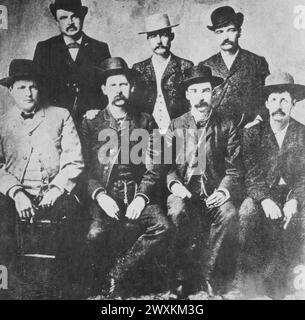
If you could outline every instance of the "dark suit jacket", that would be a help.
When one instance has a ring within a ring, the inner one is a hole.
[[[206,167],[204,174],[204,181],[207,194],[209,195],[213,193],[215,189],[224,188],[230,192],[231,197],[235,198],[239,190],[242,164],[241,166],[240,147],[240,137],[236,125],[232,120],[220,118],[214,110],[206,128],[206,146],[205,153],[197,157],[205,157]],[[187,149],[176,147],[174,159],[174,164],[171,166],[167,176],[167,182],[168,186],[175,180],[179,181],[187,187],[191,179],[189,168],[192,166],[188,158],[182,163],[176,160],[181,158]],[[190,130],[198,131],[194,118],[189,112],[172,121],[170,127],[170,134],[180,129],[176,134],[189,134]],[[185,139],[188,146],[190,143],[189,139]],[[168,136],[167,138],[167,146],[168,144]]]
[[[241,119],[241,115],[244,114],[243,125],[251,121],[261,112],[260,108],[263,104],[262,92],[261,87],[264,85],[265,79],[269,74],[269,67],[264,57],[262,57],[241,48],[238,54],[229,71],[228,70],[220,52],[206,60],[200,63],[210,67],[214,76],[220,77],[224,79],[224,83],[215,89],[214,94],[214,104],[221,114],[225,116],[232,116],[237,119]]]
[[[110,145],[107,139],[102,137],[103,133],[110,136],[119,137],[121,133],[117,132],[117,127],[113,117],[107,107],[104,110],[100,111],[96,117],[92,120],[84,119],[82,126],[82,132],[84,143],[84,152],[85,162],[88,173],[88,191],[91,196],[96,189],[101,188],[107,191],[111,188],[111,181],[115,180],[115,176],[120,163],[122,146],[120,138],[118,140],[118,144]],[[133,176],[138,185],[137,192],[143,194],[150,199],[155,191],[156,183],[159,181],[161,173],[159,170],[160,166],[147,163],[134,164],[130,161]],[[129,135],[126,140],[130,140],[127,150],[127,156],[130,157],[130,152],[137,143],[137,141],[131,141],[130,137],[135,133],[137,129],[144,129],[150,136],[148,141],[152,143],[153,129],[157,129],[157,125],[151,115],[140,112],[132,111],[128,113],[122,128],[124,131],[129,124]],[[103,157],[103,151],[105,151],[111,149],[107,162]],[[148,153],[152,158],[152,149],[148,149]],[[125,153],[126,156],[126,148]]]
[[[242,154],[245,167],[245,179],[247,190],[247,194],[259,203],[266,198],[273,198],[270,190],[273,186],[277,185],[281,176],[288,185],[291,191],[289,197],[297,199],[300,203],[304,203],[305,185],[305,126],[291,118],[281,149],[279,149],[275,136],[270,126],[270,121],[264,121],[248,129],[244,129],[242,145]]]
[[[188,110],[184,103],[183,94],[178,88],[180,83],[184,76],[185,70],[193,66],[191,61],[181,58],[171,54],[171,58],[162,77],[161,83],[163,94],[169,114],[171,119],[178,117]],[[138,73],[138,80],[136,84],[134,96],[136,104],[145,108],[141,111],[151,114],[153,113],[155,103],[157,96],[157,86],[155,73],[151,57],[141,62],[134,64],[132,68]]]
[[[77,124],[81,123],[83,114],[89,109],[94,107],[95,109],[101,105],[101,98],[100,89],[96,80],[95,73],[93,66],[100,64],[105,59],[110,57],[109,49],[107,44],[91,38],[84,34],[80,48],[75,62],[73,61],[63,39],[62,34],[38,43],[34,55],[34,61],[37,65],[40,73],[45,78],[44,85],[44,91],[47,96],[48,102],[54,105],[67,108],[75,119]],[[72,110],[76,94],[76,86],[79,90],[76,110]]]

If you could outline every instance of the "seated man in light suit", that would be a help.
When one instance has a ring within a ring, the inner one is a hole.
[[[39,78],[35,72],[35,66],[31,60],[16,59],[11,62],[9,70],[9,76],[0,80],[0,84],[8,88],[16,103],[0,120],[0,199],[1,217],[0,223],[1,227],[0,236],[0,264],[8,265],[14,253],[14,233],[15,217],[19,216],[23,220],[30,220],[34,221],[40,217],[45,216],[55,221],[66,216],[68,221],[77,211],[77,202],[72,192],[84,167],[80,141],[72,119],[68,111],[57,107],[41,105],[39,101]],[[11,248],[5,252],[4,248]]]

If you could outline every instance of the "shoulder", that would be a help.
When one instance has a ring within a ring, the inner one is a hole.
[[[46,106],[44,107],[44,111],[46,116],[52,118],[52,119],[65,120],[70,117],[71,117],[70,113],[67,109],[60,107],[58,107],[50,105],[51,106]]]
[[[189,68],[193,66],[194,65],[192,61],[179,57],[173,54],[172,55],[172,59],[176,61],[182,68]]]
[[[100,41],[96,39],[90,37],[86,35],[84,35],[84,40],[90,44],[91,45],[96,47],[105,48],[105,49],[108,48],[108,44],[105,42]]]
[[[190,117],[190,112],[187,112],[182,115],[178,117],[173,119],[171,122],[170,128],[173,130],[184,127],[187,122],[189,121]]]
[[[54,36],[48,39],[38,42],[37,46],[40,47],[47,47],[59,42],[61,39],[61,35],[56,35],[58,36]]]
[[[244,49],[239,49],[241,50],[241,54],[246,58],[250,60],[252,60],[258,62],[266,61],[266,59],[262,56],[260,56],[254,53]]]
[[[151,58],[148,58],[144,60],[139,62],[135,63],[132,68],[139,71],[143,70],[145,67],[151,63]]]
[[[250,141],[256,141],[261,135],[262,129],[264,125],[264,123],[260,121],[260,122],[252,126],[243,128],[242,130],[242,134],[243,140]]]
[[[199,65],[208,65],[206,66],[213,65],[215,63],[218,57],[219,53],[218,53],[214,55],[213,55],[207,59],[203,61],[200,62]]]

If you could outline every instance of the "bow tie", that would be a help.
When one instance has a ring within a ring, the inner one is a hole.
[[[76,42],[72,42],[72,43],[67,44],[67,48],[70,49],[75,49],[73,48],[79,49],[80,45],[80,44]]]
[[[207,122],[207,120],[200,120],[196,122],[196,125],[198,129],[201,128],[205,127],[205,126]]]
[[[21,115],[24,120],[29,119],[33,119],[35,113],[31,112],[33,113],[27,113],[21,112]]]

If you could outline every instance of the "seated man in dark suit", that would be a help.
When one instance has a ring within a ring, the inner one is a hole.
[[[269,114],[269,119],[246,129],[243,134],[242,149],[243,160],[245,167],[245,180],[247,197],[240,208],[240,228],[239,237],[241,248],[236,279],[236,287],[227,298],[245,298],[261,294],[277,298],[281,298],[287,293],[291,292],[304,295],[304,290],[296,283],[299,267],[305,264],[305,226],[304,205],[305,183],[305,126],[291,118],[291,112],[296,102],[305,98],[305,86],[295,84],[292,76],[286,73],[276,73],[266,77],[265,94],[265,104]]]
[[[234,229],[234,218],[238,216],[235,204],[237,196],[241,173],[240,144],[239,133],[234,121],[227,118],[220,117],[211,102],[213,88],[221,84],[223,79],[213,76],[209,67],[197,66],[187,70],[183,86],[186,97],[190,104],[191,111],[175,119],[171,123],[167,138],[167,145],[170,149],[175,148],[173,163],[170,167],[167,177],[168,190],[172,193],[168,198],[168,214],[177,229],[176,250],[176,263],[175,267],[178,281],[176,291],[177,296],[184,299],[197,290],[206,291],[210,296],[214,295],[213,288],[215,281],[214,273],[228,235]],[[208,244],[207,256],[205,260],[200,244]],[[224,290],[222,282],[219,287]]]
[[[132,82],[132,73],[123,59],[119,58],[111,58],[104,61],[98,68],[100,74],[103,92],[108,98],[108,106],[97,114],[94,119],[83,119],[82,133],[84,140],[84,152],[88,175],[88,185],[89,194],[92,199],[89,209],[93,219],[88,236],[89,240],[95,248],[92,253],[97,259],[93,264],[97,265],[99,275],[104,281],[107,274],[109,278],[110,286],[108,294],[113,298],[120,297],[125,298],[132,293],[131,287],[127,285],[129,277],[138,281],[142,282],[141,275],[137,268],[148,259],[162,254],[165,250],[169,234],[169,225],[156,197],[158,183],[162,172],[161,166],[152,163],[154,153],[159,153],[158,149],[152,150],[149,141],[153,142],[154,132],[157,126],[151,115],[136,111],[129,102]],[[143,137],[141,149],[137,144],[139,137]],[[147,156],[145,151],[148,145]]]

